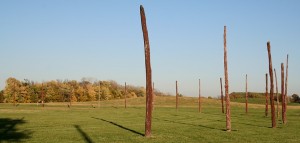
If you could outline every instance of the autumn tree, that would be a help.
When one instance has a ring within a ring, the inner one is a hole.
[[[119,84],[114,81],[105,81],[93,82],[93,83],[88,80],[83,80],[79,82],[75,80],[53,80],[46,82],[39,83],[31,81],[27,79],[20,81],[14,78],[7,78],[5,87],[0,96],[0,102],[13,103],[16,105],[16,103],[36,103],[44,101],[45,102],[69,102],[71,106],[71,102],[77,102],[94,101],[99,100],[99,97],[104,100],[119,99],[124,98],[124,86]],[[146,89],[143,87],[127,85],[127,90],[128,91],[127,98],[144,97],[146,94]],[[99,82],[102,85],[99,88]],[[164,93],[160,93],[159,95],[164,95]]]
[[[19,99],[20,91],[21,82],[14,78],[8,78],[6,81],[6,85],[4,91],[4,96],[7,102],[12,103],[13,103],[15,106],[17,102],[18,104]]]

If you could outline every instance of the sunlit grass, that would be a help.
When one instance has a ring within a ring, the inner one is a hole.
[[[156,97],[154,104],[156,105],[153,112],[152,125],[152,138],[144,138],[145,104],[145,98],[139,98],[129,99],[127,109],[124,108],[124,100],[102,101],[98,109],[98,102],[76,103],[72,103],[71,109],[67,107],[67,103],[47,103],[44,108],[35,104],[21,104],[17,107],[13,107],[12,104],[0,104],[0,119],[12,119],[10,120],[0,120],[0,142],[20,141],[29,142],[129,142],[227,142],[299,142],[298,134],[300,131],[300,108],[288,109],[287,116],[288,121],[287,125],[283,125],[278,120],[276,129],[271,128],[271,121],[270,117],[264,117],[264,107],[256,104],[249,104],[249,114],[245,115],[244,104],[238,103],[232,103],[232,132],[225,132],[225,115],[221,113],[221,105],[219,100],[209,99],[202,99],[202,113],[198,113],[198,102],[197,98],[190,98],[186,97],[180,98],[179,110],[175,111],[175,97]],[[20,120],[25,123],[18,122]]]

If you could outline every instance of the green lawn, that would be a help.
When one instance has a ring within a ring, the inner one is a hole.
[[[236,103],[231,105],[232,117],[232,132],[225,131],[225,115],[221,113],[220,103],[219,100],[213,100],[203,99],[203,104],[202,113],[198,113],[197,102],[197,98],[180,98],[180,102],[178,112],[174,107],[175,97],[157,97],[154,104],[156,105],[153,114],[152,138],[146,138],[143,136],[144,132],[145,108],[144,109],[145,98],[128,99],[128,108],[124,109],[123,100],[107,101],[101,102],[101,106],[99,109],[96,102],[93,103],[94,109],[90,103],[74,103],[72,107],[68,108],[65,103],[54,103],[46,104],[45,108],[37,107],[36,104],[21,104],[17,107],[14,107],[10,104],[0,104],[0,142],[53,142],[57,143],[68,142],[92,142],[96,143],[101,142],[138,142],[136,143],[145,142],[208,142],[300,142],[299,134],[300,132],[300,109],[297,105],[292,108],[288,108],[287,117],[288,121],[287,125],[282,125],[279,120],[277,129],[271,128],[271,121],[270,117],[264,117],[264,110],[263,106],[252,104],[249,105],[249,113],[245,116],[244,109],[244,104]]]

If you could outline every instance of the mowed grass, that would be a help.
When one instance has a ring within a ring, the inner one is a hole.
[[[287,118],[288,122],[285,126],[278,120],[276,129],[271,128],[271,118],[264,116],[264,105],[249,104],[249,114],[245,114],[244,104],[238,103],[232,103],[231,109],[232,115],[232,132],[225,131],[226,124],[225,115],[221,113],[221,105],[219,100],[209,99],[202,99],[202,113],[198,113],[197,98],[181,97],[178,111],[175,108],[175,97],[156,97],[154,102],[155,106],[153,113],[152,124],[152,138],[144,138],[145,104],[145,98],[140,98],[128,99],[128,105],[126,110],[124,107],[124,100],[102,101],[99,109],[97,102],[85,103],[73,103],[72,107],[68,108],[66,103],[49,103],[43,108],[34,104],[21,104],[15,108],[10,104],[0,104],[0,142],[79,142],[126,142],[130,143],[135,142],[213,142],[300,142],[299,134],[300,132],[300,109],[297,105],[292,108],[288,107]]]

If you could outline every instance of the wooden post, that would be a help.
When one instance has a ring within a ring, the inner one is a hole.
[[[178,81],[176,81],[176,110],[178,110]]]
[[[198,101],[199,105],[198,110],[201,114],[201,82],[199,78],[199,97]]]
[[[143,6],[141,5],[140,4],[140,8],[141,22],[142,27],[144,42],[145,59],[146,75],[146,110],[145,129],[145,135],[146,137],[150,137],[151,135],[152,115],[152,111],[153,107],[152,102],[153,101],[152,80],[151,66],[150,57],[150,46],[149,42],[148,33],[146,22],[146,18]]]
[[[69,95],[69,103],[68,107],[70,108],[71,106],[71,99],[73,93],[74,93],[73,89],[74,90],[73,88],[72,91]],[[69,91],[70,91],[70,90],[69,89]]]
[[[274,68],[275,79],[276,83],[276,92],[277,106],[277,120],[279,117],[279,103],[278,90],[278,84],[276,71]]]
[[[125,81],[125,93],[124,91],[125,96],[124,94],[125,100],[125,110],[127,107],[127,86]]]
[[[286,100],[285,96],[285,92],[284,89],[285,91],[284,84],[284,65],[285,64],[281,63],[281,89],[282,103],[282,121],[284,125],[285,123],[286,114],[285,111],[285,104]]]
[[[226,38],[226,26],[224,26],[224,64],[225,80],[225,90],[226,106],[226,129],[227,131],[231,131],[231,121],[230,104],[230,100],[228,88],[229,88],[228,78],[227,59],[227,55]]]
[[[273,70],[272,63],[271,48],[270,42],[267,42],[268,57],[269,61],[269,68],[270,84],[270,95],[271,111],[271,116],[272,128],[276,128],[276,119],[275,112],[274,97],[274,81]]]
[[[12,105],[16,106],[16,84],[14,82],[14,99],[13,103],[15,103]]]
[[[285,119],[284,123],[286,124],[287,123],[286,114],[287,110],[288,96],[287,92],[288,86],[288,61],[289,55],[287,55],[286,65],[286,69],[285,84],[285,95],[284,93],[285,99],[285,105],[284,103],[285,109],[284,107],[285,113],[285,118],[283,119]]]
[[[222,82],[222,78],[220,78],[220,82],[221,92],[221,101],[222,109],[222,113],[224,113],[224,102],[223,89]]]
[[[152,105],[153,110],[152,108],[153,111],[154,109],[155,98],[156,94],[155,96],[155,91],[154,82],[153,82],[152,86],[153,90],[152,88],[153,92],[153,99],[152,103],[153,107]]]
[[[265,114],[266,118],[268,115],[268,74],[266,73],[265,77],[266,75],[266,88],[265,97],[266,101],[265,106]]]
[[[101,87],[101,81],[99,81],[98,92],[98,108],[100,108],[101,97],[100,93]]]
[[[42,101],[42,107],[44,107],[44,95],[43,82],[42,85],[41,91]]]
[[[246,76],[246,93],[245,97],[246,101],[246,114],[248,114],[248,86],[247,88],[248,84],[247,79],[247,73]]]

